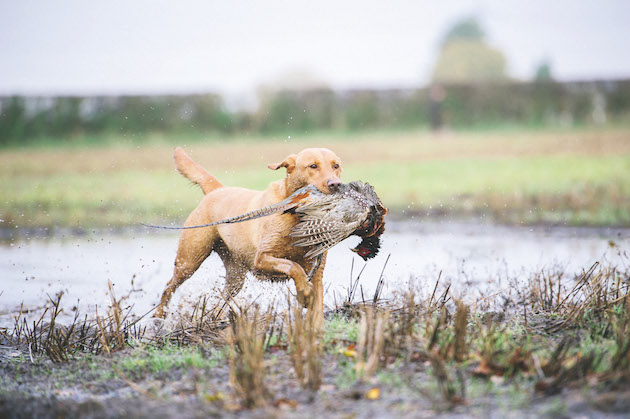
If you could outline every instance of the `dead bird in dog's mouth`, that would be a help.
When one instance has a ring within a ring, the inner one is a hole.
[[[365,260],[372,258],[377,254],[380,248],[380,237],[384,231],[384,217],[388,211],[382,204],[373,187],[368,183],[355,181],[345,184],[341,184],[336,192],[329,194],[322,193],[312,184],[299,189],[281,202],[234,217],[207,224],[183,227],[170,227],[146,225],[150,227],[173,229],[190,229],[242,222],[279,213],[291,213],[299,216],[299,222],[292,228],[290,236],[297,239],[292,246],[311,247],[306,254],[307,258],[318,258],[317,266],[322,254],[351,235],[358,235],[363,240],[352,250]]]

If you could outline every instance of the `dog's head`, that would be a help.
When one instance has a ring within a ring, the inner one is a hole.
[[[314,185],[319,190],[324,193],[332,193],[336,191],[341,183],[340,179],[341,169],[341,160],[335,153],[328,149],[324,148],[309,148],[301,151],[297,154],[291,155],[287,157],[280,163],[267,165],[270,169],[275,170],[282,168],[286,168],[286,177],[287,195],[289,195],[298,189],[307,185]]]

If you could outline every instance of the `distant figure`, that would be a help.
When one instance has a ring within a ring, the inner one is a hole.
[[[606,107],[607,103],[605,95],[598,89],[594,86],[592,97],[592,115],[591,115],[593,122],[597,125],[602,125],[607,121]]]
[[[442,103],[445,98],[445,91],[441,85],[435,84],[430,87],[429,92],[429,118],[430,126],[432,131],[436,132],[441,130],[443,126],[443,114]]]

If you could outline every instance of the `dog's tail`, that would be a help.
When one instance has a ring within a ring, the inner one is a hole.
[[[174,159],[177,170],[190,181],[200,186],[205,195],[214,190],[223,186],[218,180],[206,170],[195,162],[186,154],[182,148],[176,147],[174,151]]]

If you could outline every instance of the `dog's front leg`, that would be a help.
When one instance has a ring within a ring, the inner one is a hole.
[[[307,309],[312,310],[313,324],[316,328],[320,328],[323,324],[324,316],[323,298],[324,294],[323,279],[323,273],[326,260],[326,252],[322,256],[322,260],[320,265],[316,271],[311,282],[313,286],[313,305]]]
[[[303,268],[298,264],[288,259],[278,258],[271,255],[268,253],[260,252],[256,254],[255,263],[255,268],[263,272],[272,273],[279,273],[287,275],[294,280],[297,292],[298,302],[308,309],[312,304],[313,296],[313,286],[307,281],[307,276]]]

